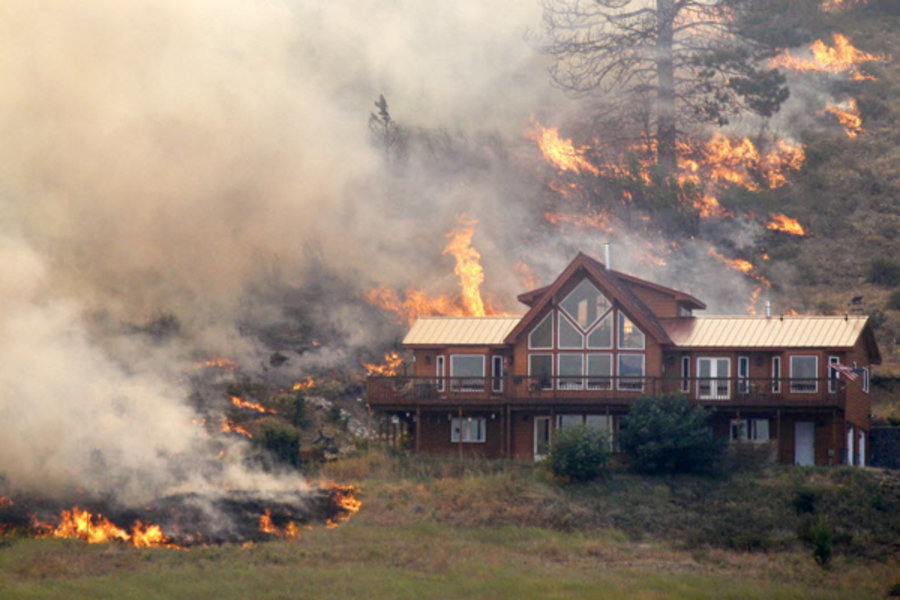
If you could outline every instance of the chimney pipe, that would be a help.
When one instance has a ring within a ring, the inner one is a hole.
[[[610,269],[610,245],[608,242],[604,244],[604,263],[606,269]]]
[[[765,312],[766,318],[771,318],[771,303],[768,299],[765,302]]]

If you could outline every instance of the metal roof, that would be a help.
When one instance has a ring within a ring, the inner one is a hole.
[[[520,321],[520,316],[512,317],[421,317],[415,322],[403,341],[403,345],[503,345],[506,337]]]
[[[773,317],[755,316],[733,317],[724,316],[720,317],[699,317],[687,319],[665,319],[661,321],[675,346],[689,348],[849,348],[855,345],[863,331],[867,321],[866,316],[795,316]]]

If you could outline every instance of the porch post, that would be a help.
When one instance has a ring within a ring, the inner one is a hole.
[[[458,443],[458,454],[461,459],[463,455],[463,420],[462,422],[463,412],[461,405],[458,409],[459,425],[460,429]]]
[[[837,413],[836,409],[833,409],[832,413],[831,442],[831,446],[828,458],[828,465],[835,465],[835,459],[837,456],[837,443],[836,434],[837,436],[836,427]]]
[[[776,436],[777,450],[776,448],[777,458],[776,463],[781,463],[782,446],[781,431],[781,412],[779,408],[776,412]]]
[[[417,405],[416,410],[416,416],[415,437],[416,435],[415,444],[415,451],[418,455],[420,451],[421,427],[421,409],[420,405]]]

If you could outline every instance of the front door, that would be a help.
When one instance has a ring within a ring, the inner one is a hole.
[[[551,433],[550,426],[550,417],[535,417],[534,422],[534,459],[537,461],[544,460],[547,456],[549,452],[550,440]]]
[[[811,421],[796,421],[795,426],[794,446],[795,454],[795,465],[810,466],[815,464],[815,448],[814,444],[815,428],[815,423]]]

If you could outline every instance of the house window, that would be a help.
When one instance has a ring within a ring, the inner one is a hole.
[[[870,374],[869,367],[863,367],[862,370],[862,381],[861,383],[863,393],[869,393],[870,379]]]
[[[618,313],[618,344],[619,348],[628,349],[644,349],[645,345],[645,336],[625,314],[620,311]]]
[[[587,342],[588,348],[595,349],[608,349],[612,348],[613,338],[612,332],[613,326],[612,313],[605,316],[594,328],[588,335]]]
[[[499,355],[494,355],[492,358],[492,392],[503,392],[503,379],[504,375],[503,368],[503,357]]]
[[[450,355],[450,366],[451,388],[454,391],[471,392],[485,390],[485,360],[484,356],[478,355]]]
[[[772,392],[777,394],[781,392],[781,357],[777,356],[772,358]]]
[[[561,431],[574,426],[579,426],[584,424],[584,417],[580,414],[564,414],[560,415],[557,415],[556,424],[557,429]]]
[[[583,279],[566,297],[559,305],[582,330],[587,330],[605,313],[609,310],[610,304],[608,300],[588,279]]]
[[[445,391],[445,356],[439,355],[436,359],[437,390],[441,392]]]
[[[836,369],[829,367],[828,372],[828,393],[835,393],[838,386],[839,373]],[[838,364],[841,359],[837,356],[829,356],[828,361],[829,365]]]
[[[618,360],[617,365],[618,384],[617,386],[619,390],[639,391],[643,390],[644,384],[644,376],[645,358],[643,354],[629,354],[621,353],[617,355]]]
[[[569,320],[561,311],[558,316],[558,347],[565,349],[580,349],[584,347],[584,336]]]
[[[790,356],[790,391],[793,393],[812,393],[817,391],[818,356]]]
[[[760,442],[769,441],[769,419],[732,419],[730,426],[730,440],[735,441],[751,441]]]
[[[484,443],[486,440],[486,419],[483,417],[465,417],[463,418],[452,418],[451,423],[451,442],[456,443]]]
[[[560,390],[572,390],[583,389],[583,354],[558,354],[558,386]]]
[[[687,394],[690,390],[690,356],[683,356],[681,362],[681,392]]]
[[[552,312],[547,314],[534,329],[530,333],[528,339],[529,349],[550,349],[553,347],[552,324]]]
[[[553,354],[529,354],[529,370],[528,374],[531,381],[530,385],[535,388],[540,389],[552,389],[553,385],[552,380]]]
[[[717,357],[699,357],[697,361],[697,399],[724,400],[730,398],[730,359]]]
[[[746,356],[738,356],[738,368],[737,393],[745,394],[749,392],[749,379],[750,359]]]
[[[587,388],[591,390],[607,390],[612,389],[612,354],[605,354],[597,353],[587,355]]]

